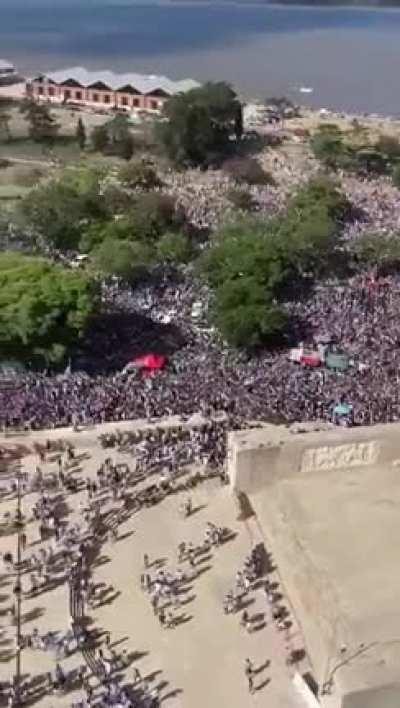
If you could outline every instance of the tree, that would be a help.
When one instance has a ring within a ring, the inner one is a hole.
[[[7,356],[49,364],[61,362],[68,349],[83,335],[96,304],[97,291],[92,281],[84,274],[69,270],[42,259],[29,257],[13,252],[3,252],[0,256],[0,349]]]
[[[259,162],[255,159],[250,157],[234,157],[224,161],[223,166],[224,171],[234,180],[239,183],[245,183],[251,185],[270,185],[275,183],[271,175],[263,169]]]
[[[84,150],[86,143],[86,131],[85,126],[81,117],[78,118],[78,119],[76,131],[76,138],[79,146],[81,150]]]
[[[109,216],[105,202],[100,193],[100,176],[96,171],[83,169],[81,170],[66,170],[60,177],[39,185],[28,193],[20,202],[19,209],[23,222],[50,245],[62,250],[73,250],[78,248],[82,230],[86,228],[94,221],[103,220]]]
[[[189,240],[187,236],[181,232],[166,232],[159,240],[157,244],[157,254],[161,261],[178,264],[187,262],[191,259],[192,253],[192,248]]]
[[[48,107],[46,105],[37,103],[34,100],[28,99],[21,104],[20,111],[26,118],[29,124],[29,136],[36,142],[52,142],[57,137],[60,127],[55,118],[51,114]]]
[[[109,145],[109,136],[107,128],[104,124],[93,128],[90,135],[91,139],[92,146],[94,151],[104,153],[107,149]]]
[[[110,275],[116,275],[131,283],[143,277],[153,260],[154,256],[153,249],[147,244],[135,241],[115,240],[111,238],[107,238],[102,243],[97,250],[95,254],[95,258],[98,266],[103,273]]]
[[[132,226],[126,218],[116,220],[95,222],[89,225],[83,233],[79,245],[80,252],[88,253],[97,248],[105,241],[112,241],[115,247],[118,241],[125,241],[132,240]]]
[[[217,326],[227,340],[238,346],[252,347],[270,342],[285,330],[287,319],[281,304],[290,288],[322,273],[337,272],[342,252],[340,234],[348,208],[347,201],[332,182],[324,179],[317,179],[312,181],[297,192],[289,203],[286,214],[266,220],[262,218],[244,218],[223,227],[215,236],[212,244],[202,257],[200,263],[203,273],[214,290],[215,311],[214,315]]]
[[[337,168],[341,159],[347,151],[344,142],[343,135],[340,129],[334,124],[325,124],[319,126],[310,142],[310,145],[315,157],[322,162],[328,167],[333,169]]]
[[[172,196],[155,192],[144,192],[136,196],[131,211],[127,214],[127,218],[132,230],[132,238],[148,242],[155,242],[165,233],[171,231],[179,231],[184,224],[184,216],[182,212],[177,210],[175,200]]]
[[[215,321],[224,338],[230,343],[238,347],[243,347],[249,350],[272,342],[281,336],[287,325],[287,316],[282,308],[272,301],[265,290],[255,279],[249,278],[229,281],[223,284],[217,293],[215,313]]]
[[[10,103],[7,99],[0,99],[0,132],[5,136],[6,140],[11,140],[11,132],[10,127],[11,115],[9,111]]]
[[[205,167],[212,164],[216,164],[232,153],[235,143],[241,136],[241,122],[239,118],[239,111],[241,107],[236,94],[230,86],[222,81],[215,83],[207,83],[200,87],[172,97],[164,105],[163,116],[157,128],[158,137],[169,158],[178,165],[197,165]]]
[[[161,187],[162,183],[153,165],[150,161],[142,159],[133,161],[120,168],[118,177],[122,183],[131,189],[140,189],[146,191]]]

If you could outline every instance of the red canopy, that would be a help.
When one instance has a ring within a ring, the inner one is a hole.
[[[167,358],[165,356],[152,353],[150,353],[134,358],[131,363],[139,367],[139,368],[146,369],[150,371],[155,371],[164,368],[167,362]]]

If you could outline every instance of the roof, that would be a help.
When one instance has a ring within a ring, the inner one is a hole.
[[[83,67],[73,67],[39,75],[44,76],[55,83],[59,84],[72,79],[85,88],[97,83],[103,83],[112,90],[117,90],[128,85],[136,89],[143,94],[147,94],[159,89],[164,91],[169,94],[174,94],[187,91],[191,89],[199,86],[199,83],[191,79],[185,79],[178,81],[174,81],[164,76],[150,75],[144,75],[133,73],[117,74],[109,70],[95,71],[89,71]]]

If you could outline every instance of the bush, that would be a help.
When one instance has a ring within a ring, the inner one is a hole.
[[[5,158],[0,158],[0,169],[6,169],[12,165],[12,162],[9,160]]]
[[[226,160],[223,164],[224,171],[234,180],[239,183],[245,183],[251,185],[271,185],[275,183],[271,175],[265,171],[256,159],[248,157],[236,157]]]

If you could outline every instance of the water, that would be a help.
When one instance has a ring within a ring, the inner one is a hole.
[[[400,9],[376,9],[283,7],[243,4],[136,3],[128,0],[0,0],[0,56],[12,60],[28,76],[38,71],[80,64],[92,68],[111,68],[115,70],[165,74],[174,78],[227,79],[247,95],[285,94],[312,105],[400,115]],[[298,93],[299,86],[312,86],[315,92],[307,95]]]

